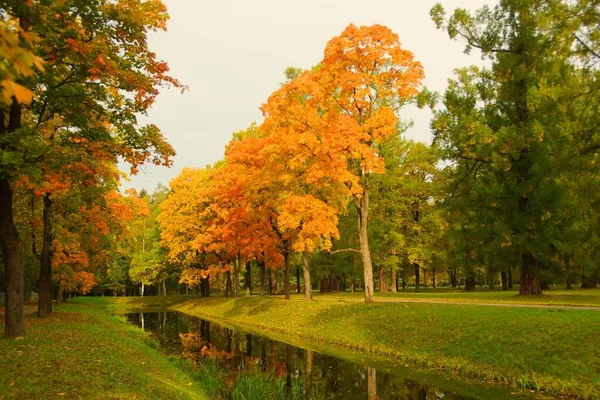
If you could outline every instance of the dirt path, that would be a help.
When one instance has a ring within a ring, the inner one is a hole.
[[[404,303],[419,303],[436,304],[478,306],[508,307],[529,308],[559,309],[582,310],[600,311],[600,306],[582,306],[562,305],[540,304],[505,303],[468,302],[438,301],[422,299],[383,299],[379,298],[374,301],[379,302]]]

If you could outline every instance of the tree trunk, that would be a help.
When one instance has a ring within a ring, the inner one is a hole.
[[[44,318],[48,316],[52,311],[51,282],[51,269],[52,247],[52,242],[53,238],[52,229],[53,202],[50,198],[50,194],[46,194],[43,199],[43,245],[40,260],[39,291],[38,312],[38,317]]]
[[[56,304],[57,306],[61,305],[64,301],[64,287],[61,282],[59,282],[58,289],[57,297],[56,300]]]
[[[380,267],[379,275],[380,285],[380,292],[387,292],[387,285],[385,277],[386,274],[384,273],[386,272],[384,267]]]
[[[579,286],[583,289],[595,288],[596,287],[598,283],[598,279],[596,277],[590,276],[582,275],[582,279],[581,286]]]
[[[571,290],[572,288],[572,283],[570,278],[571,277],[567,275],[566,278],[565,287],[567,290]]]
[[[210,295],[210,285],[209,276],[205,277],[207,278],[202,278],[200,281],[200,296],[203,297],[209,297]]]
[[[300,268],[298,265],[296,268],[296,289],[298,294],[301,293],[300,275]]]
[[[163,280],[162,284],[163,290],[163,296],[167,297],[166,296],[167,294],[166,291],[167,293],[166,286],[166,280]]]
[[[432,285],[435,290],[436,286],[436,276],[435,271],[436,273],[435,269],[432,269]]]
[[[140,294],[142,298],[144,297],[145,287],[145,285],[143,281],[141,284],[141,290]]]
[[[465,291],[474,291],[476,288],[476,283],[475,276],[473,275],[469,275],[465,277]]]
[[[14,204],[13,191],[10,185],[9,176],[4,172],[0,177],[0,245],[4,262],[6,291],[5,316],[5,337],[17,337],[24,336],[24,270],[22,242],[14,222]],[[13,132],[21,127],[22,109],[14,96],[9,109],[8,122],[5,126],[4,110],[0,110],[0,151],[9,150],[9,141],[3,142],[4,136]],[[22,17],[20,23],[22,27],[26,22],[26,18]]]
[[[239,277],[241,266],[241,256],[238,254],[237,258],[234,261],[234,270],[233,285],[234,283],[233,292],[233,296],[238,297],[240,294],[240,275]]]
[[[305,300],[312,300],[312,283],[310,273],[310,254],[307,252],[303,252],[302,256],[303,268],[304,280],[304,284]]]
[[[522,267],[521,276],[520,295],[538,295],[542,294],[538,273],[537,262],[532,254],[528,252],[522,253]]]
[[[252,262],[248,261],[246,262],[246,266],[245,283],[246,295],[252,295],[252,288],[251,269],[251,263]]]
[[[507,291],[508,290],[508,286],[507,275],[506,271],[502,270],[504,271],[501,271],[501,275],[502,289],[503,291]]]
[[[415,292],[419,292],[420,288],[420,267],[418,263],[414,263],[415,275]]]
[[[402,289],[405,290],[406,290],[407,286],[406,277],[406,266],[403,266],[402,269]]]
[[[226,271],[226,278],[225,293],[225,297],[230,297],[234,294],[231,292],[233,292],[231,276],[231,272],[230,271]]]
[[[457,272],[455,268],[448,268],[448,272],[450,280],[451,286],[452,288],[456,288],[458,287]]]
[[[286,250],[284,253],[285,272],[284,279],[285,299],[289,300],[290,298],[290,273],[289,258],[289,254]]]
[[[262,261],[258,263],[259,265],[259,270],[260,286],[259,290],[260,292],[260,296],[263,296],[265,293],[265,263],[266,262]]]
[[[513,289],[512,269],[513,268],[509,266],[508,269],[508,274],[507,279],[508,289],[511,290]]]
[[[270,269],[269,272],[268,276],[269,290],[269,295],[272,295],[273,287],[273,269]]]
[[[4,262],[6,282],[5,325],[5,337],[17,337],[24,336],[24,271],[22,247],[22,243],[16,227],[14,223],[13,208],[13,191],[7,178],[0,177],[0,244]],[[0,125],[3,125],[3,120],[0,120]]]
[[[358,215],[358,230],[361,256],[364,270],[364,278],[365,300],[366,303],[372,303],[374,299],[373,274],[373,270],[369,245],[368,240],[368,227],[369,205],[369,196],[368,177],[365,177],[365,182],[364,191],[360,199],[356,199],[355,202]]]
[[[393,267],[391,267],[391,288],[392,292],[396,293],[398,290],[397,270]]]

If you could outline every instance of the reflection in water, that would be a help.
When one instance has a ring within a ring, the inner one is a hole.
[[[368,400],[377,400],[376,387],[376,370],[373,368],[367,367],[367,396]]]
[[[276,377],[284,379],[286,392],[293,391],[298,398],[338,399],[438,399],[511,398],[510,392],[501,389],[491,389],[484,386],[480,388],[465,384],[461,388],[467,387],[466,393],[459,393],[455,386],[450,389],[443,389],[438,386],[449,387],[445,379],[435,384],[418,382],[405,376],[399,368],[393,366],[386,368],[386,372],[308,350],[277,342],[270,339],[221,327],[216,324],[175,312],[159,313],[128,314],[127,318],[153,333],[154,337],[159,341],[163,350],[170,354],[181,355],[195,363],[209,357],[227,368],[228,377],[225,383],[232,386],[236,376],[247,372],[252,367],[273,373]]]

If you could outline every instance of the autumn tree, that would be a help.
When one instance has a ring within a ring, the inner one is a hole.
[[[17,231],[12,228],[12,186],[19,176],[27,171],[38,175],[48,157],[49,142],[55,138],[45,136],[43,128],[58,116],[64,125],[59,145],[89,151],[93,148],[115,157],[120,156],[131,164],[134,172],[137,166],[146,161],[168,165],[174,152],[155,125],[140,126],[136,118],[150,107],[161,85],[181,85],[167,74],[167,64],[156,59],[156,55],[148,49],[146,38],[149,30],[164,30],[167,17],[165,6],[159,0],[148,0],[132,7],[128,1],[103,1],[91,4],[76,2],[15,2],[2,4],[7,14],[19,21],[20,31],[40,37],[33,54],[45,60],[44,72],[22,80],[20,84],[34,93],[35,102],[25,109],[14,95],[10,106],[3,108],[0,132],[3,154],[0,209],[0,230],[6,233],[5,265],[8,279],[7,336],[23,335],[22,318],[22,303],[18,304],[22,285],[19,272],[22,268],[20,239]],[[50,195],[46,204],[51,209],[53,199]],[[22,36],[21,45],[27,41]],[[60,17],[49,19],[48,15]]]
[[[384,160],[378,154],[377,145],[387,140],[395,134],[398,120],[397,112],[402,105],[416,96],[423,74],[421,65],[413,59],[413,54],[401,48],[397,35],[384,26],[378,25],[358,27],[350,24],[341,35],[330,40],[325,50],[323,62],[312,71],[302,74],[273,95],[263,110],[267,118],[275,118],[288,121],[290,132],[301,134],[300,146],[309,147],[316,161],[310,168],[309,174],[315,179],[328,179],[344,183],[346,194],[352,198],[358,213],[358,230],[365,277],[365,301],[373,302],[372,263],[368,240],[368,230],[370,185],[369,181],[371,174],[385,172]]]

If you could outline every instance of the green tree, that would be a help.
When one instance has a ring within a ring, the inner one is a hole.
[[[444,98],[445,109],[437,112],[432,125],[438,142],[444,150],[452,180],[448,204],[467,210],[469,228],[481,233],[480,246],[473,248],[472,260],[477,265],[491,258],[502,259],[499,252],[511,252],[518,261],[521,271],[520,294],[541,294],[539,270],[550,264],[551,244],[569,195],[565,183],[570,179],[568,166],[582,156],[581,146],[586,145],[581,115],[586,113],[584,103],[589,100],[590,71],[575,60],[573,50],[577,41],[574,33],[582,29],[582,23],[575,18],[565,20],[559,17],[567,9],[571,10],[569,3],[554,1],[502,0],[493,9],[486,6],[474,13],[459,8],[447,20],[445,11],[439,4],[432,9],[431,14],[438,27],[446,29],[451,38],[463,38],[466,42],[466,52],[476,47],[491,63],[491,69],[481,69],[474,67],[460,69],[450,83]]]

